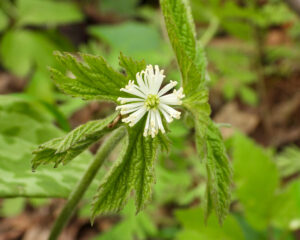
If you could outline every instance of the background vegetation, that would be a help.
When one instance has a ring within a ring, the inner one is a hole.
[[[156,164],[156,182],[152,204],[136,216],[133,202],[129,201],[125,209],[119,215],[98,217],[92,228],[89,221],[90,209],[89,200],[83,201],[77,213],[63,233],[61,239],[129,240],[133,239],[186,240],[216,239],[241,240],[271,240],[300,239],[300,64],[300,20],[281,0],[191,0],[192,10],[201,44],[205,47],[208,64],[211,93],[210,98],[213,120],[220,124],[234,171],[234,184],[230,214],[220,228],[216,216],[211,216],[205,226],[202,206],[205,196],[205,169],[196,156],[195,145],[191,137],[193,131],[187,118],[184,123],[176,121],[171,125],[170,136],[173,148],[169,154],[161,154]],[[58,214],[68,194],[81,175],[99,144],[93,147],[66,167],[43,167],[35,173],[31,173],[31,153],[38,145],[90,120],[105,117],[114,110],[114,105],[107,103],[91,102],[87,103],[64,95],[56,89],[49,75],[48,66],[59,67],[53,56],[53,51],[83,52],[104,56],[113,67],[118,68],[118,58],[120,51],[137,59],[145,59],[147,63],[157,64],[164,68],[169,79],[181,80],[166,33],[158,1],[150,0],[84,0],[80,1],[30,0],[0,1],[0,197],[0,239],[47,239],[51,225]],[[109,165],[109,161],[87,193],[84,199],[89,199]]]

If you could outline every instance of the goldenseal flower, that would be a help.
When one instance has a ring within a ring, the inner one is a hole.
[[[160,88],[165,77],[164,72],[156,65],[154,70],[152,65],[148,65],[146,69],[136,74],[137,85],[132,79],[125,88],[119,90],[133,95],[133,97],[127,98],[118,97],[118,101],[123,105],[117,106],[116,110],[121,110],[121,115],[131,114],[127,117],[122,119],[123,122],[128,123],[130,127],[134,126],[145,115],[147,115],[144,131],[144,137],[150,135],[154,137],[158,134],[159,130],[163,133],[166,133],[162,121],[162,115],[166,120],[168,122],[172,122],[174,118],[179,119],[181,114],[182,113],[169,106],[176,105],[181,105],[182,103],[181,99],[185,97],[182,86],[179,90],[174,89],[172,93],[166,94],[177,85],[177,81],[172,81],[162,88]]]

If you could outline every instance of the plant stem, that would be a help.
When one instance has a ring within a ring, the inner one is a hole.
[[[206,47],[207,45],[212,39],[217,32],[219,27],[219,19],[217,17],[213,16],[212,16],[210,20],[209,26],[202,36],[199,41],[203,47]]]
[[[126,132],[124,127],[120,127],[112,133],[112,135],[106,140],[98,151],[92,162],[91,162],[80,181],[79,181],[70,195],[67,202],[64,207],[59,216],[56,220],[49,236],[49,240],[56,240],[64,227],[67,223],[70,218],[73,214],[77,205],[81,199],[100,168],[109,155],[120,141],[124,137]]]

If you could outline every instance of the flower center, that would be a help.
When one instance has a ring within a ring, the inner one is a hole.
[[[149,94],[147,97],[146,102],[145,100],[145,105],[148,109],[152,109],[157,107],[159,104],[159,97],[157,95]]]

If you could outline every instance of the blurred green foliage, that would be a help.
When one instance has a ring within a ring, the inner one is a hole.
[[[59,93],[50,79],[47,66],[59,67],[54,60],[53,51],[81,51],[104,56],[112,66],[117,66],[117,57],[120,51],[137,59],[144,59],[149,63],[161,65],[174,80],[180,79],[166,35],[160,24],[161,20],[158,10],[151,5],[143,5],[137,0],[110,0],[94,1],[101,17],[106,16],[114,16],[118,22],[114,24],[98,24],[85,12],[84,1],[74,1],[36,0],[0,1],[0,60],[1,70],[20,77],[27,82],[23,93],[13,94],[16,96],[2,96],[0,100],[0,196],[13,197],[11,193],[17,188],[25,196],[48,197],[66,197],[90,158],[88,152],[66,168],[52,169],[46,166],[38,173],[32,173],[29,160],[31,152],[38,144],[54,137],[63,135],[63,131],[52,125],[54,121],[65,130],[70,130],[68,118],[75,112],[87,104],[78,99],[72,99]],[[226,218],[222,227],[218,226],[217,219],[213,214],[205,226],[202,209],[197,205],[205,200],[205,173],[203,164],[197,160],[194,148],[190,141],[191,130],[189,124],[174,122],[170,127],[171,131],[169,135],[174,149],[168,154],[160,156],[157,165],[157,182],[155,186],[152,207],[136,216],[134,205],[131,201],[120,214],[121,220],[114,226],[95,239],[139,239],[176,239],[180,240],[217,239],[262,239],[296,239],[292,233],[300,228],[300,188],[299,171],[300,149],[296,146],[287,146],[278,154],[272,149],[266,149],[258,145],[247,137],[238,133],[228,140],[228,147],[233,162],[234,178],[235,183],[230,215]],[[264,46],[263,51],[264,74],[268,77],[274,75],[287,76],[298,65],[300,54],[299,50],[300,22],[282,1],[273,0],[258,8],[255,0],[244,1],[240,4],[233,0],[191,0],[193,13],[197,23],[197,30],[202,37],[199,42],[205,44],[210,76],[209,86],[220,90],[226,101],[238,98],[243,102],[254,106],[260,103],[260,97],[257,92],[258,76],[256,67],[257,55],[255,31],[258,27],[262,31],[266,42],[268,29],[282,29],[288,37],[290,44]],[[1,201],[0,216],[13,216],[21,212],[26,201],[22,198]],[[74,45],[73,35],[69,36],[61,29],[78,24],[86,24],[87,40]],[[5,170],[9,170],[13,173],[8,176]],[[213,40],[221,37],[221,43]],[[285,30],[286,25],[293,25]],[[61,181],[50,181],[55,178]],[[292,176],[291,180],[285,180]]]

